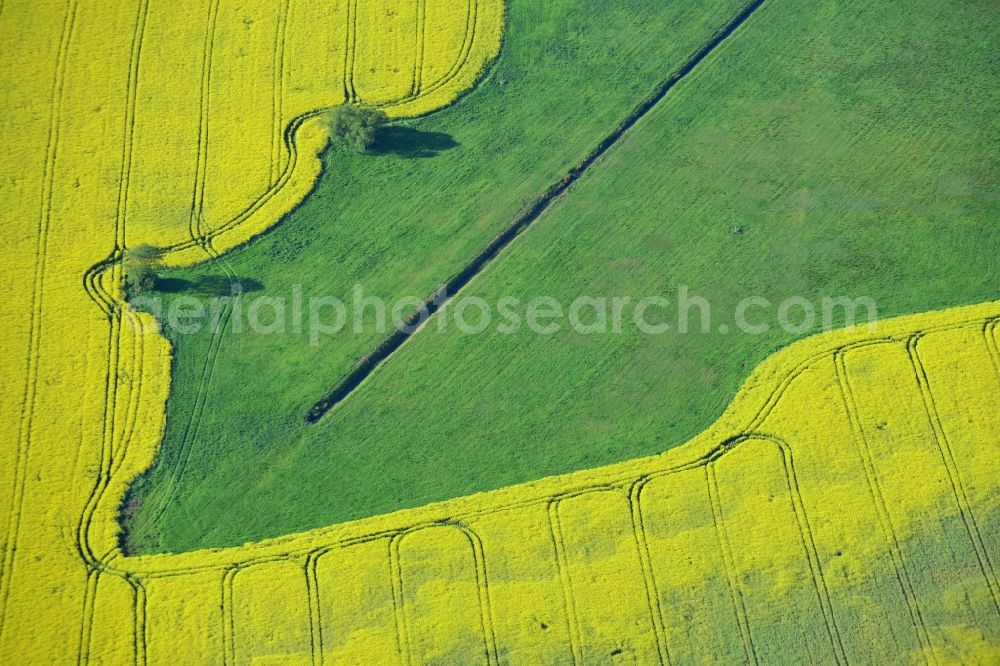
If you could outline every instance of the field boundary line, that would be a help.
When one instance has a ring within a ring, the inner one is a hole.
[[[599,479],[587,478],[588,471],[578,472],[569,476],[585,475],[556,490],[536,491],[523,499],[507,500],[493,505],[465,507],[463,497],[443,502],[435,513],[421,512],[410,521],[398,524],[390,522],[383,527],[360,533],[344,532],[342,525],[334,525],[268,539],[257,543],[252,551],[241,552],[242,547],[220,549],[207,560],[196,565],[179,564],[189,559],[185,554],[127,557],[119,559],[125,567],[118,571],[138,573],[151,578],[169,577],[207,571],[223,572],[233,566],[248,566],[274,558],[273,552],[281,552],[283,557],[304,556],[316,548],[316,539],[326,540],[324,546],[335,549],[388,538],[415,527],[432,525],[451,520],[467,521],[509,510],[534,506],[549,506],[560,499],[599,489],[625,488],[636,482],[638,475],[627,469],[618,469],[622,464],[613,465],[609,476]],[[702,435],[703,442],[691,452],[698,457],[681,461],[658,460],[664,453],[636,460],[657,467],[641,475],[651,479],[678,471],[701,467],[724,453],[733,437],[713,437],[714,445],[704,441],[708,433],[754,433],[737,427],[743,420],[742,413],[752,411],[744,407],[737,413],[725,416]],[[851,339],[845,344],[840,336],[823,345],[821,351],[791,356],[781,367],[795,368],[851,350],[867,348],[905,340],[909,336],[897,325],[884,332],[867,338]],[[974,325],[979,326],[998,317],[994,312],[987,315],[974,314],[959,317],[931,326],[925,326],[924,330],[953,330]],[[165,557],[178,562],[176,567],[146,566]],[[765,379],[769,383],[787,375],[787,371],[783,370],[773,378],[757,377],[758,382]],[[782,382],[784,388],[770,393],[765,401],[772,401],[775,394],[787,389],[787,382]],[[900,322],[914,320],[917,315],[898,318]],[[301,541],[304,534],[312,535],[309,544]],[[757,391],[760,401],[764,401],[764,391]],[[235,555],[238,559],[223,559]],[[795,361],[806,358],[804,363]]]

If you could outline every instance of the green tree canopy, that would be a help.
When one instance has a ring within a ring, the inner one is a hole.
[[[327,120],[329,128],[331,142],[335,145],[359,153],[363,153],[370,149],[374,143],[377,129],[387,122],[388,118],[384,112],[378,109],[347,104],[342,104],[332,109],[328,114]]]
[[[155,271],[163,255],[163,249],[147,243],[143,243],[125,250],[123,258],[123,268],[125,279],[125,288],[128,298],[132,298],[137,295],[152,290],[156,285],[157,275]]]

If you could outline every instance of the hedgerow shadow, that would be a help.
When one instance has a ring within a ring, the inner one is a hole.
[[[252,278],[246,278],[232,279],[226,276],[216,275],[201,275],[191,280],[173,277],[161,277],[156,280],[155,291],[166,294],[178,294],[182,293],[206,296],[215,296],[222,297],[261,291],[264,287],[263,283]]]
[[[424,131],[404,126],[387,126],[379,129],[376,134],[374,146],[368,152],[372,155],[394,155],[406,158],[427,158],[434,157],[445,151],[455,148],[460,145],[450,134],[442,132]]]

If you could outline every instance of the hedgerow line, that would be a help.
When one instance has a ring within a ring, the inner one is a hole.
[[[355,392],[359,386],[401,348],[403,344],[419,331],[433,315],[450,302],[509,245],[532,224],[573,184],[613,147],[644,117],[658,105],[683,80],[742,26],[764,4],[764,0],[751,0],[733,17],[717,30],[708,41],[693,53],[657,87],[651,95],[638,106],[580,162],[565,175],[516,215],[512,222],[454,275],[421,302],[421,306],[380,342],[307,411],[305,418],[310,423],[316,423],[331,410]]]

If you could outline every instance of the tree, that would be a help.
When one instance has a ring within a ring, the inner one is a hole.
[[[330,138],[334,145],[351,150],[358,153],[363,153],[370,149],[374,143],[377,129],[389,119],[383,111],[368,107],[361,107],[348,104],[342,104],[332,109],[327,116]]]
[[[158,277],[155,271],[163,254],[163,249],[144,242],[132,248],[126,248],[123,259],[123,268],[125,279],[125,290],[128,298],[132,298],[139,294],[152,290],[156,285]]]

